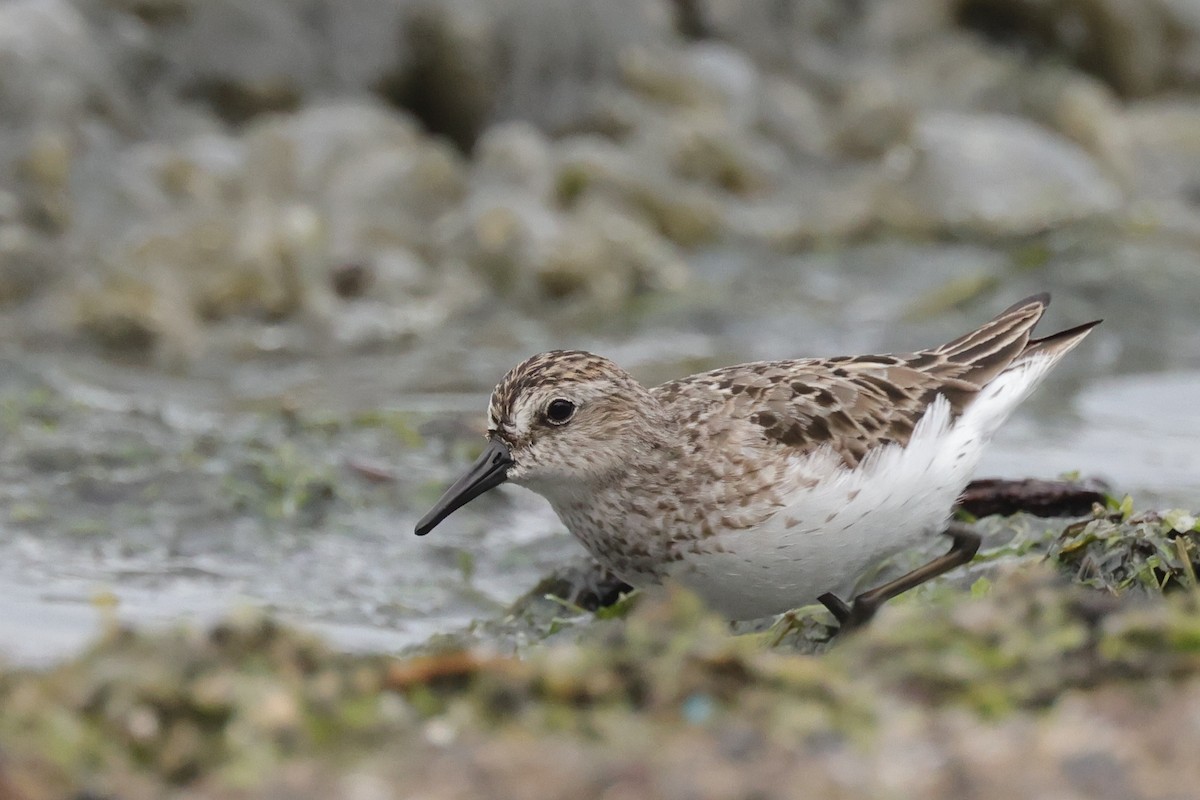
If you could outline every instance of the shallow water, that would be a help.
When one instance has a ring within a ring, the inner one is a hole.
[[[1073,401],[1073,412],[1069,417],[1050,419],[1022,413],[1004,429],[984,459],[980,472],[1008,476],[1027,474],[1038,477],[1052,477],[1077,471],[1086,476],[1100,477],[1118,493],[1130,493],[1141,507],[1193,507],[1200,492],[1200,433],[1193,399],[1200,390],[1200,372],[1141,373],[1098,379],[1082,388]]]
[[[413,524],[478,450],[488,392],[504,371],[527,354],[552,347],[582,347],[609,355],[649,384],[727,363],[764,358],[914,349],[951,338],[1028,293],[1050,288],[1056,297],[1041,330],[1060,329],[1102,316],[1108,319],[1051,376],[996,437],[979,476],[1053,477],[1070,472],[1102,478],[1142,508],[1199,505],[1200,434],[1191,405],[1200,387],[1200,326],[1188,297],[1200,288],[1190,249],[1159,243],[1116,248],[1101,237],[1079,235],[1038,271],[1013,270],[1005,250],[965,243],[878,242],[781,258],[728,250],[695,257],[696,285],[679,296],[655,296],[604,319],[569,306],[544,308],[541,320],[501,304],[411,348],[349,357],[322,357],[300,348],[268,349],[238,360],[216,347],[181,376],[73,350],[10,353],[0,360],[0,508],[0,656],[42,662],[81,648],[107,619],[153,625],[206,621],[242,606],[263,606],[350,649],[393,650],[500,615],[551,569],[581,552],[540,498],[512,486],[472,502],[423,540],[412,535]],[[260,338],[287,343],[286,324]]]
[[[141,626],[210,621],[242,606],[264,607],[351,650],[395,650],[503,613],[503,609],[553,567],[580,552],[539,497],[511,486],[464,508],[425,540],[412,536],[413,522],[472,455],[490,381],[531,347],[511,340],[504,346],[482,347],[432,380],[415,366],[427,354],[248,364],[232,367],[225,375],[178,378],[77,354],[22,356],[6,364],[10,436],[2,455],[9,513],[0,532],[0,655],[23,662],[44,662],[78,650],[111,618]],[[1200,441],[1190,404],[1200,386],[1200,372],[1180,370],[1118,375],[1088,373],[1111,347],[1098,335],[1028,403],[999,435],[985,458],[980,475],[1053,477],[1075,471],[1107,480],[1117,493],[1132,493],[1140,507],[1196,506]],[[709,314],[684,335],[662,336],[662,327],[680,325],[668,312],[635,337],[595,335],[586,345],[613,355],[651,381],[727,359],[772,356],[790,336],[783,311],[738,323]],[[892,324],[863,321],[846,338],[884,341]],[[469,350],[477,331],[444,346]],[[427,391],[435,380],[454,391]],[[375,471],[392,474],[386,481],[371,479]]]

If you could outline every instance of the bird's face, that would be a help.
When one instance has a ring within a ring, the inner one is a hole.
[[[417,535],[424,535],[456,509],[506,480],[526,487],[553,500],[586,495],[625,472],[629,465],[657,443],[656,418],[661,412],[657,401],[631,376],[607,359],[581,351],[555,351],[532,357],[510,371],[493,391],[488,414],[488,443],[480,457],[459,480],[455,482],[417,526]]]

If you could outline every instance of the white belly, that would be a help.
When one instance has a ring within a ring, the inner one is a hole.
[[[954,502],[974,472],[985,442],[979,431],[964,417],[951,427],[946,403],[939,402],[927,413],[906,448],[894,446],[883,449],[849,472],[825,452],[796,463],[796,486],[803,486],[805,476],[822,475],[823,479],[812,488],[798,491],[788,504],[757,529],[723,531],[704,542],[704,546],[675,562],[669,576],[702,596],[713,608],[734,619],[759,618],[815,602],[823,592],[845,592],[867,569],[883,559],[944,530]]]

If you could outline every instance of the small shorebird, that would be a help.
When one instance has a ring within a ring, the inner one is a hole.
[[[647,389],[610,360],[584,351],[553,351],[533,356],[510,371],[492,393],[488,415],[488,443],[482,455],[417,524],[416,533],[423,536],[464,503],[508,480],[545,496],[565,525],[601,563],[635,587],[673,579],[701,595],[711,606],[735,620],[763,617],[820,600],[846,629],[866,622],[886,600],[973,559],[981,540],[969,529],[949,524],[952,506],[969,480],[994,432],[1064,355],[1074,348],[1099,320],[1035,340],[1030,334],[1050,300],[1044,293],[1015,304],[984,325],[940,347],[911,353],[745,363],[698,374]],[[954,544],[946,554],[847,603],[832,593],[882,559],[938,533],[948,533]]]

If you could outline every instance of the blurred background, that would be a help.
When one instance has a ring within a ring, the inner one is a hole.
[[[578,549],[540,500],[516,488],[490,494],[420,541],[411,524],[478,449],[488,391],[512,364],[541,349],[578,346],[611,356],[649,383],[740,360],[919,349],[960,334],[1028,293],[1053,292],[1046,330],[1107,318],[1001,434],[982,473],[1010,477],[1098,476],[1142,507],[1198,506],[1200,435],[1193,404],[1200,388],[1200,1],[1169,0],[0,0],[0,655],[38,661],[75,649],[106,615],[141,623],[211,617],[248,602],[329,633],[343,647],[388,650],[495,614]]]

